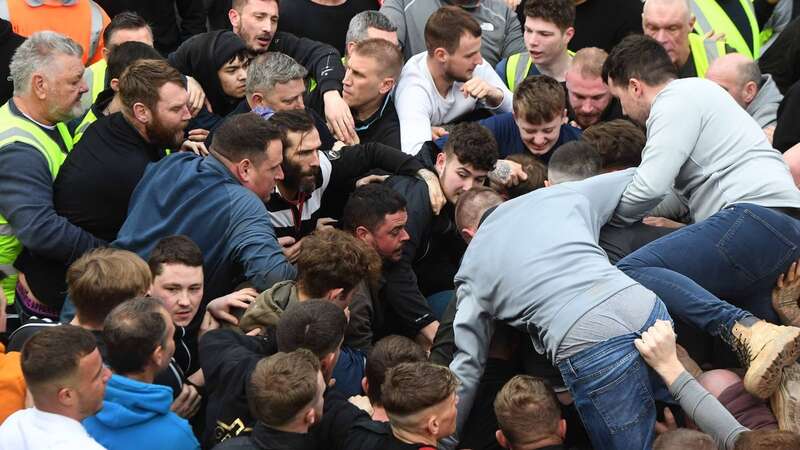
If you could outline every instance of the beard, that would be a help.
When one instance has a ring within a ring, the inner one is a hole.
[[[259,53],[264,53],[268,51],[272,41],[273,37],[274,37],[272,33],[267,33],[257,34],[253,35],[246,31],[241,27],[238,33],[240,37],[245,44],[251,52],[258,54]],[[266,47],[262,47],[259,45],[255,45],[258,39],[262,39],[268,41],[268,45]]]
[[[145,130],[149,141],[152,144],[176,150],[181,146],[183,139],[183,133],[186,123],[183,124],[180,129],[174,129],[163,126],[160,118],[156,115],[154,115],[154,120],[145,126]]]
[[[316,177],[320,172],[320,168],[317,166],[313,166],[309,171],[303,171],[301,167],[288,159],[283,159],[282,168],[284,175],[283,184],[290,189],[305,193],[312,193],[316,188]]]

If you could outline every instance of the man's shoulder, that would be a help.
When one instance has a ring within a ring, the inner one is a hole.
[[[34,317],[25,324],[15,330],[9,337],[7,351],[21,351],[22,347],[26,341],[39,332],[48,328],[63,325],[59,322],[55,322],[49,319],[42,319]]]
[[[214,450],[240,450],[253,449],[255,450],[259,448],[253,441],[250,436],[240,436],[236,437],[233,437],[225,440],[218,445],[214,446]]]

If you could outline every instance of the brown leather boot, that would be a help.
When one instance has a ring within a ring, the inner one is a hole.
[[[747,371],[744,377],[744,385],[747,391],[760,398],[767,399],[777,388],[780,382],[782,369],[794,363],[800,354],[800,328],[795,327],[774,325],[765,321],[759,321],[749,327],[736,323],[731,331],[734,348],[747,367]]]

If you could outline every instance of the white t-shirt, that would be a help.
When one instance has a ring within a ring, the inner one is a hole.
[[[401,148],[404,153],[415,155],[424,142],[431,140],[431,127],[449,123],[463,115],[471,112],[478,108],[486,108],[498,112],[512,112],[512,94],[491,66],[484,61],[474,69],[473,75],[502,90],[504,94],[503,102],[496,108],[489,108],[481,102],[470,96],[466,97],[460,91],[463,82],[455,82],[445,97],[441,96],[437,90],[427,65],[427,52],[422,52],[409,59],[403,69],[395,94],[395,104],[401,128]]]
[[[80,422],[65,416],[49,413],[33,408],[19,410],[7,418],[0,427],[0,450],[104,450],[106,449],[90,437]]]

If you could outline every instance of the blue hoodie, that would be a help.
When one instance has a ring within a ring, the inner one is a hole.
[[[199,445],[188,422],[169,410],[173,399],[172,391],[169,387],[145,383],[114,374],[107,384],[103,408],[95,415],[87,418],[82,422],[88,433],[99,443],[110,450],[156,450],[160,449],[169,450],[200,449]]]

